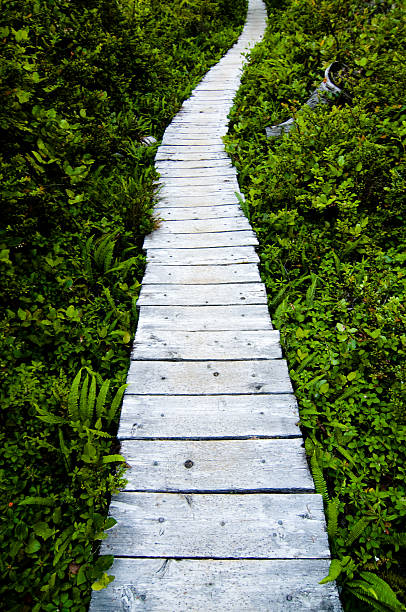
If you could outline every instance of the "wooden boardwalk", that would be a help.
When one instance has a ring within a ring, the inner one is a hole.
[[[246,26],[238,42],[201,82],[166,131],[156,157],[161,186],[157,213],[162,220],[159,228],[145,240],[148,263],[139,301],[140,314],[119,429],[122,451],[129,465],[127,488],[111,501],[110,513],[118,522],[102,545],[102,553],[116,556],[111,572],[117,578],[108,588],[93,594],[90,612],[115,611],[265,611],[305,610],[338,612],[341,608],[335,584],[317,584],[328,572],[330,556],[321,496],[315,494],[297,422],[299,417],[285,360],[267,310],[265,290],[258,273],[257,240],[237,201],[237,177],[221,142],[227,130],[227,116],[239,84],[244,52],[264,34],[266,14],[262,0],[250,0]]]

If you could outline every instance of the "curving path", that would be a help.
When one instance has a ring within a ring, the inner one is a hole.
[[[102,545],[102,553],[116,556],[110,572],[117,578],[108,588],[93,595],[90,612],[150,610],[167,612],[178,611],[263,610],[274,612],[305,610],[337,612],[341,609],[335,584],[317,584],[328,572],[330,556],[321,496],[315,494],[298,427],[298,412],[285,361],[282,357],[278,332],[273,329],[268,312],[265,291],[258,272],[255,236],[241,210],[235,193],[239,190],[235,172],[225,152],[221,137],[227,132],[227,116],[240,81],[243,53],[263,37],[266,15],[262,0],[250,0],[246,25],[239,41],[199,84],[166,131],[156,157],[161,187],[157,213],[162,219],[159,229],[145,240],[148,263],[139,301],[140,313],[119,430],[123,453],[130,465],[127,488],[111,501],[111,513],[118,522]]]

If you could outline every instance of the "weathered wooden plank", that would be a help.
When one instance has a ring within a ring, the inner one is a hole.
[[[182,145],[179,144],[175,145],[163,145],[159,147],[157,154],[156,159],[158,159],[164,155],[186,154],[187,153],[192,154],[205,155],[207,159],[211,155],[215,153],[225,153],[225,149],[224,145],[212,145],[208,146],[188,145]]]
[[[162,144],[168,146],[178,145],[199,146],[213,146],[216,144],[222,144],[221,135],[224,135],[226,132],[218,134],[217,138],[212,137],[208,136],[199,138],[194,137],[192,134],[188,137],[181,135],[177,136],[169,135],[162,140]]]
[[[123,439],[165,438],[244,438],[253,436],[272,437],[300,436],[300,430],[298,426],[299,416],[296,400],[292,394],[239,396],[235,395],[197,396],[168,396],[164,398],[154,395],[144,396],[124,394],[118,438]]]
[[[188,285],[193,284],[214,285],[228,283],[261,282],[257,264],[252,263],[217,265],[172,265],[153,263],[148,263],[146,269],[143,281],[144,284],[181,284]],[[211,289],[207,288],[207,292]]]
[[[155,161],[192,161],[201,160],[205,161],[222,160],[230,160],[223,146],[223,147],[220,151],[214,152],[209,152],[203,148],[203,150],[184,151],[186,150],[182,147],[159,147],[155,157]]]
[[[218,612],[222,610],[237,612],[338,612],[342,610],[335,583],[318,584],[328,574],[329,561],[325,559],[297,560],[179,560],[163,558],[151,559],[128,559],[115,559],[109,573],[115,576],[115,581],[105,589],[93,593],[90,612],[129,612],[135,610],[154,612],[172,611],[185,612]]]
[[[253,305],[241,305],[213,306],[141,306],[138,329],[154,330],[163,329],[185,331],[210,331],[261,330],[272,329],[270,318],[266,305]]]
[[[163,234],[156,231],[149,235],[144,240],[144,248],[183,248],[187,247],[200,248],[238,246],[243,246],[258,245],[258,240],[255,234],[250,230],[242,230],[233,232],[217,232],[194,234]]]
[[[183,179],[202,177],[208,178],[209,177],[223,178],[228,177],[236,178],[236,172],[232,165],[226,165],[210,168],[206,167],[200,168],[181,168],[178,164],[168,168],[169,167],[160,166],[156,167],[161,177],[161,182],[166,182],[168,178]]]
[[[102,542],[102,554],[115,554],[121,556],[226,558],[302,558],[329,558],[329,548],[324,526],[323,502],[320,495],[312,494],[274,494],[270,493],[256,494],[192,494],[188,495],[169,493],[121,493],[111,501],[110,512],[118,522],[108,533],[108,538]]]
[[[314,485],[307,463],[302,439],[274,439],[270,440],[172,441],[122,441],[120,452],[125,458],[130,467],[125,474],[127,482],[123,491],[207,492],[279,492],[283,493],[298,491],[314,492]]]
[[[180,220],[193,219],[197,220],[232,217],[242,217],[244,214],[239,204],[236,203],[229,205],[194,207],[162,207],[156,206],[154,209],[154,216],[164,220]]]
[[[251,226],[245,216],[234,217],[201,219],[171,220],[161,220],[158,228],[154,233],[162,235],[165,234],[195,234],[211,232],[232,232],[244,230],[251,231]]]
[[[236,201],[235,193],[240,191],[235,185],[217,185],[195,185],[191,186],[183,185],[177,186],[164,184],[160,187],[158,195],[159,199],[171,199],[176,198],[181,199],[193,195],[195,198],[199,196],[209,201],[211,200],[218,199],[218,201]]]
[[[235,173],[230,174],[220,175],[196,175],[193,177],[160,177],[158,185],[165,189],[177,189],[181,188],[188,189],[189,193],[193,191],[197,187],[201,187],[209,190],[214,187],[217,190],[224,188],[232,188],[232,192],[239,191],[239,185]]]
[[[132,353],[132,359],[139,360],[228,360],[263,359],[280,359],[282,355],[279,339],[279,332],[270,330],[254,331],[211,331],[199,332],[172,330],[158,330],[150,333],[144,330],[139,330],[136,336]]]
[[[267,301],[264,285],[259,283],[249,283],[242,285],[238,284],[228,285],[218,285],[211,287],[210,293],[204,285],[190,285],[186,287],[181,285],[172,285],[169,287],[166,285],[143,285],[137,303],[138,306],[202,306],[206,305],[217,306],[225,306],[247,304],[261,304],[266,305]],[[149,249],[148,254],[157,251],[154,249]],[[195,250],[184,250],[186,252]]]
[[[127,392],[139,395],[157,394],[162,395],[173,395],[252,394],[273,393],[280,394],[293,392],[285,360],[253,360],[251,361],[172,362],[164,361],[132,361],[127,376]]]
[[[229,204],[240,205],[234,191],[231,195],[228,191],[224,196],[221,191],[214,194],[197,195],[187,194],[177,195],[173,194],[169,197],[158,194],[156,206],[158,208],[165,208],[190,207],[192,208],[197,206],[201,207],[206,206],[221,206]]]
[[[174,265],[194,265],[205,264],[207,265],[220,263],[224,264],[251,263],[259,263],[259,258],[252,246],[247,247],[234,247],[191,249],[148,249],[147,254],[147,262],[165,264],[169,266]]]
[[[209,171],[213,170],[218,171],[223,168],[229,170],[234,169],[234,167],[229,159],[222,158],[218,159],[198,159],[194,160],[193,158],[189,160],[187,159],[164,159],[155,163],[155,167],[159,173],[165,170],[185,169],[189,170],[196,169],[205,169]]]

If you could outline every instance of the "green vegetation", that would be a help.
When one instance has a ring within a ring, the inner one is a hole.
[[[129,358],[130,342],[136,326],[136,301],[144,267],[141,238],[153,227],[152,211],[154,146],[143,146],[144,136],[158,137],[201,76],[234,43],[244,19],[246,0],[0,0],[0,167],[2,190],[0,241],[0,372],[1,382],[0,479],[2,495],[0,537],[1,606],[9,612],[29,610],[86,610],[91,587],[100,588],[108,582],[109,557],[97,559],[97,546],[114,520],[105,518],[109,495],[119,487],[122,477],[122,458],[114,438]]]
[[[406,511],[406,417],[404,408],[406,321],[405,225],[402,219],[405,186],[404,148],[406,129],[406,107],[402,104],[406,76],[402,5],[383,0],[367,3],[357,0],[288,0],[282,9],[268,3],[270,21],[265,41],[254,50],[232,113],[232,127],[226,143],[237,167],[249,217],[261,242],[262,275],[267,287],[273,320],[280,331],[301,411],[301,424],[316,485],[325,502],[333,558],[329,579],[337,578],[343,589],[346,610],[402,610],[406,601],[405,515]],[[313,111],[300,108],[323,78],[325,68],[335,60],[345,64],[344,95]],[[264,127],[285,121],[292,115],[297,119],[296,128],[278,140],[267,140]]]

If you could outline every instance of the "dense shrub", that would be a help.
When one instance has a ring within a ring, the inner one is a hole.
[[[405,190],[404,138],[406,114],[402,99],[406,79],[401,7],[385,2],[288,0],[282,9],[270,8],[270,22],[265,41],[253,50],[233,112],[228,147],[239,170],[240,183],[245,194],[247,212],[260,238],[262,269],[273,319],[280,332],[300,406],[301,424],[317,489],[325,499],[333,561],[330,578],[339,577],[348,611],[364,609],[354,595],[366,602],[366,609],[393,610],[405,609],[380,579],[386,580],[401,601],[406,602],[405,533],[406,456],[405,449],[406,419],[404,404],[405,376],[406,312],[404,196]],[[324,69],[335,59],[345,64],[344,93],[329,104],[318,106],[314,112],[301,106],[324,77]],[[291,116],[296,117],[296,128],[276,141],[265,138],[265,127],[285,121]]]
[[[0,238],[0,329],[1,425],[0,436],[2,511],[5,518],[0,527],[1,606],[8,610],[86,610],[92,584],[98,589],[109,580],[106,571],[112,559],[97,557],[97,546],[112,521],[105,518],[109,495],[121,484],[122,462],[114,439],[121,396],[129,362],[129,349],[136,322],[136,301],[143,270],[142,237],[153,227],[152,208],[155,147],[141,144],[145,135],[158,137],[200,77],[235,40],[244,19],[245,0],[232,4],[227,0],[150,0],[142,3],[135,0],[2,0],[0,16],[0,134],[1,217]]]

